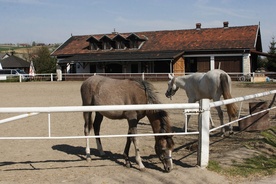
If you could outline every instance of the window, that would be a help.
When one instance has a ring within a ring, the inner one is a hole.
[[[106,36],[104,36],[99,40],[101,43],[103,51],[104,50],[109,50],[113,48],[111,44],[113,43],[111,43],[112,41],[109,37],[105,35]]]
[[[97,44],[93,42],[91,43],[90,44],[90,50],[98,50],[99,48]]]
[[[145,41],[145,39],[141,39],[139,36],[135,34],[131,34],[127,39],[129,40],[129,48],[132,49],[139,49],[140,46],[143,41]]]
[[[107,50],[111,49],[111,44],[108,42],[104,42],[102,43],[103,47],[102,46],[103,50]]]
[[[134,49],[139,49],[139,48],[144,41],[146,41],[146,39],[141,38],[137,35],[133,33],[128,36],[126,35],[122,35],[118,34],[114,37],[112,39],[112,35],[104,35],[100,38],[99,39],[99,35],[92,36],[88,39],[86,40],[89,42],[89,46],[87,48],[90,50],[100,50],[98,49],[105,50],[112,50],[113,48],[116,49],[127,49],[125,48]]]
[[[138,49],[139,48],[139,44],[138,40],[131,40],[130,43],[130,48],[134,49]]]
[[[116,49],[124,49],[125,47],[125,45],[123,41],[116,41]]]

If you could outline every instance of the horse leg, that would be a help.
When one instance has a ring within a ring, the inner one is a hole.
[[[100,128],[102,120],[103,120],[103,116],[100,113],[96,112],[96,113],[93,125],[94,130],[94,134],[97,136],[98,136],[100,132]],[[100,138],[96,138],[96,140],[97,148],[100,154],[100,156],[104,156],[105,154],[103,150]]]
[[[210,114],[210,118],[211,128],[215,128],[215,125],[211,117],[211,112]]]
[[[135,150],[135,157],[136,161],[139,166],[140,170],[146,169],[142,162],[142,158],[141,160],[138,144],[138,139],[137,141],[136,137],[127,137],[127,142],[125,147],[124,154],[126,162],[126,166],[129,167],[131,166],[129,159],[129,151],[131,143],[132,142],[133,142]],[[134,120],[128,120],[129,126],[128,134],[137,134],[137,123],[138,123],[136,119],[132,119]]]
[[[84,134],[85,136],[89,136],[92,126],[92,122],[91,118],[92,112],[83,112],[83,116],[85,121],[84,128]],[[89,142],[89,138],[86,138],[86,159],[87,161],[91,161],[90,150]]]
[[[127,141],[125,147],[124,154],[123,154],[125,158],[126,163],[126,167],[130,168],[131,166],[131,164],[129,160],[129,151],[131,143],[131,141],[130,137],[127,137]],[[130,132],[127,133],[130,134]]]
[[[221,130],[222,136],[226,136],[226,129],[229,134],[233,133],[232,132],[232,125],[229,125],[227,128],[225,127],[224,126]],[[218,115],[220,119],[221,125],[224,125],[223,115],[223,111],[222,111],[220,106],[219,106],[217,107],[216,107],[218,114]],[[229,121],[231,121],[231,117],[229,115],[228,118],[229,116]]]
[[[136,154],[135,158],[137,163],[138,163],[140,170],[144,170],[145,168],[145,167],[142,162],[142,159],[141,158],[139,149],[138,144],[138,139],[135,137],[132,138],[132,139],[135,149],[135,156]],[[135,126],[135,132],[137,132],[137,128]]]
[[[229,133],[232,134],[233,132],[233,127],[231,123],[229,126]],[[229,116],[228,114],[229,122],[233,121],[230,119],[232,119],[230,114]]]
[[[218,114],[220,121],[221,125],[225,124],[224,123],[223,116],[223,111],[222,111],[220,106],[216,106],[218,107],[215,107],[218,113]],[[225,132],[225,128],[222,128],[221,131],[221,132],[224,136]]]
[[[191,115],[187,115],[187,122],[186,123],[187,127],[186,128],[184,123],[183,129],[186,133],[186,130],[188,130],[188,127],[189,121],[191,117]],[[191,98],[189,98],[188,101],[188,103],[194,103],[197,101],[195,99]]]
[[[187,115],[187,121],[185,126],[185,122],[184,124],[183,129],[186,133],[186,130],[188,130],[188,124],[191,117],[191,115]],[[187,126],[187,127],[186,128],[186,126]]]

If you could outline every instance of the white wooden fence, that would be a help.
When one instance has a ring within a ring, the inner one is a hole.
[[[249,115],[245,117],[234,120],[223,125],[210,130],[209,129],[210,109],[214,107],[243,101],[274,94],[276,94],[276,90],[240,97],[219,101],[209,103],[211,102],[207,99],[203,99],[198,103],[171,104],[157,104],[135,105],[119,105],[97,106],[77,106],[55,107],[0,107],[0,113],[25,113],[20,115],[0,120],[0,124],[6,123],[12,121],[19,119],[24,118],[42,113],[48,113],[48,137],[0,137],[0,140],[18,140],[41,139],[69,139],[98,138],[96,137],[105,138],[112,137],[145,136],[151,136],[172,135],[176,136],[192,134],[199,134],[198,159],[198,165],[203,168],[208,165],[209,157],[209,136],[210,132],[239,121],[239,120],[247,118],[254,115],[275,109],[276,107],[271,107],[263,111]],[[155,110],[160,109],[194,109],[199,112],[199,131],[197,132],[164,133],[152,134],[121,135],[112,135],[90,136],[77,136],[55,137],[51,136],[51,113],[64,112],[74,112],[97,111],[120,111],[143,110]]]
[[[25,82],[30,80],[33,81],[50,81],[52,82],[58,80],[64,80],[68,81],[73,80],[84,80],[89,77],[95,75],[96,73],[64,73],[59,76],[58,77],[59,73],[45,73],[41,74],[36,74],[33,76],[29,76],[28,74],[24,75],[0,75],[0,80],[7,80],[7,76],[9,78],[18,77],[18,82]],[[244,73],[236,72],[228,72],[229,75],[233,81],[246,81],[257,82],[262,82],[266,81],[266,76],[269,76],[268,80],[273,81],[271,82],[276,82],[276,72],[262,72],[254,73],[256,72],[249,73],[246,75],[242,74]],[[168,73],[98,73],[96,74],[115,78],[143,78],[151,80],[167,80]],[[175,75],[188,75],[193,73],[186,72],[184,73],[175,73]],[[262,77],[265,78],[260,81],[260,76],[264,76]],[[27,79],[29,80],[23,80],[25,79],[23,78]]]

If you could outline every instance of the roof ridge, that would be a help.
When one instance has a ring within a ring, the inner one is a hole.
[[[162,51],[170,49],[173,50],[194,50],[207,49],[212,48],[212,49],[235,48],[254,48],[254,43],[256,40],[256,33],[258,34],[259,29],[259,25],[245,25],[243,26],[235,26],[229,27],[221,26],[223,27],[203,28],[197,29],[196,27],[192,29],[182,29],[164,30],[142,31],[133,32],[113,33],[106,33],[75,36],[71,36],[60,48],[51,54],[54,55],[67,55],[89,53],[93,52],[89,48],[89,44],[90,44],[87,40],[91,37],[96,37],[97,39],[103,36],[107,36],[111,38],[117,35],[121,35],[124,37],[134,34],[141,38],[147,37],[147,40],[140,49],[136,50],[137,52],[146,51]],[[112,48],[112,52],[119,51]]]
[[[196,30],[196,28],[192,28],[188,29],[172,29],[156,30],[143,31],[131,32],[127,32],[105,33],[88,34],[82,35],[72,35],[72,37],[83,37],[100,36],[116,35],[129,34],[149,33],[160,32],[170,32],[181,31],[185,31]],[[256,24],[257,25],[251,24],[253,25],[237,26],[230,26],[226,28],[228,29],[235,28],[239,28],[248,27],[259,26]],[[225,27],[201,27],[200,30],[204,30],[217,29],[225,29]]]

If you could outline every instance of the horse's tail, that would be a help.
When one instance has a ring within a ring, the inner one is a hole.
[[[224,73],[223,72],[220,76],[221,86],[222,88],[222,92],[224,99],[228,99],[232,98],[230,91],[231,91],[230,89],[230,85],[231,85],[229,80],[228,79],[228,75]],[[235,117],[237,117],[237,108],[236,104],[232,103],[226,105],[227,109],[228,115],[234,118]]]

